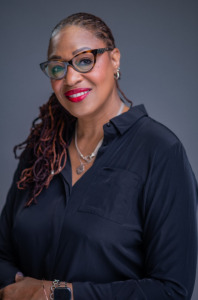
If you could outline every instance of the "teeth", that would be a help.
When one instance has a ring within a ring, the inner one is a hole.
[[[75,98],[81,96],[89,92],[90,91],[87,91],[83,92],[71,95],[68,97]]]

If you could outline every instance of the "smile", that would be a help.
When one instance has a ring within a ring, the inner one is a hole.
[[[75,98],[83,95],[89,92],[90,91],[85,91],[87,92],[83,92],[71,95],[72,96],[68,96],[71,98]]]
[[[72,102],[79,102],[86,98],[89,93],[90,93],[91,89],[89,88],[81,88],[72,90],[69,91],[64,94],[67,99]]]

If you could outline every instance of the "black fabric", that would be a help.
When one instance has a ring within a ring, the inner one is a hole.
[[[139,105],[131,108],[126,112],[110,120],[108,124],[104,124],[104,139],[93,165],[72,187],[71,166],[69,155],[64,170],[53,178],[48,189],[43,190],[37,199],[38,204],[34,204],[27,208],[23,208],[28,196],[28,191],[18,190],[15,185],[19,175],[17,170],[0,219],[0,287],[5,286],[14,282],[14,278],[17,271],[22,271],[24,275],[39,279],[52,280],[56,279],[73,283],[74,295],[74,300],[96,299],[147,300],[190,299],[194,287],[197,257],[197,234],[196,213],[198,189],[196,180],[186,155],[184,148],[178,138],[167,128],[149,117],[143,105]]]

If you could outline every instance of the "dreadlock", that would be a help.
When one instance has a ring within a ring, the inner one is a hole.
[[[77,118],[73,116],[65,109],[61,106],[54,93],[53,93],[48,102],[41,107],[40,108],[40,116],[34,120],[32,124],[31,131],[27,139],[22,143],[14,147],[15,158],[20,158],[21,162],[25,158],[30,166],[22,171],[20,179],[17,183],[17,187],[20,189],[30,188],[31,196],[29,200],[24,206],[29,206],[33,200],[37,204],[36,198],[41,192],[44,187],[48,187],[50,182],[54,175],[55,175],[62,171],[66,163],[67,154],[66,149],[68,145],[69,132],[72,132],[72,126]],[[20,156],[17,156],[17,149],[24,149]]]
[[[37,203],[36,198],[45,186],[47,189],[54,175],[60,173],[65,166],[67,157],[66,147],[68,147],[69,135],[73,128],[77,118],[73,116],[65,109],[61,105],[55,95],[54,92],[47,103],[40,107],[40,116],[33,121],[29,136],[24,142],[14,147],[15,158],[19,158],[20,162],[24,159],[28,162],[28,166],[21,173],[20,179],[17,183],[17,187],[20,189],[30,189],[30,198],[24,206],[29,206],[33,201]],[[74,26],[81,27],[92,32],[94,36],[103,41],[107,47],[115,48],[115,42],[111,31],[105,23],[99,18],[91,14],[83,13],[76,13],[64,19],[57,24],[53,30],[50,38],[48,50],[48,58],[51,52],[51,48],[53,37],[65,27]],[[116,84],[117,88],[122,95],[132,106],[132,102],[126,97],[120,88],[117,79]],[[17,156],[17,149],[24,149],[21,155]]]

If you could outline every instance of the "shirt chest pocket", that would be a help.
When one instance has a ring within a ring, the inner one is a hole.
[[[140,177],[132,172],[122,169],[106,167],[103,167],[96,175],[89,186],[78,210],[80,212],[91,213],[107,219],[121,224],[123,223],[128,211],[130,208],[130,204],[137,193],[137,189],[139,185]]]

